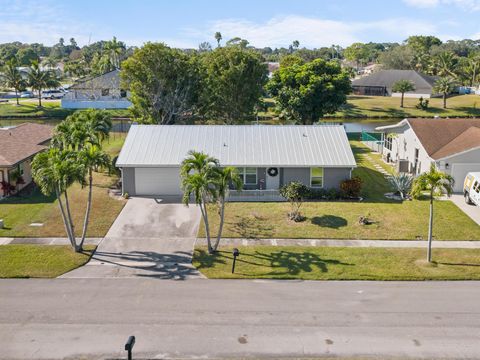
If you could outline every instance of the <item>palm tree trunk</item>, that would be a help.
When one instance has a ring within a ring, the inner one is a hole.
[[[89,188],[87,204],[84,221],[81,240],[79,246],[80,249],[83,249],[83,245],[86,235],[88,226],[91,207],[92,199],[92,193],[93,177],[92,170],[90,167],[89,172]]]
[[[220,220],[218,232],[216,241],[213,247],[213,251],[216,252],[220,241],[221,240],[221,236],[223,231],[224,219],[225,201],[225,197],[221,197],[220,202],[221,200],[220,216]]]
[[[68,222],[65,212],[65,211],[61,198],[61,194],[58,188],[56,187],[55,186],[55,190],[62,218],[64,223],[65,229],[66,232],[72,247],[73,248],[75,249],[75,241],[71,239],[73,239]]]
[[[74,226],[71,215],[70,206],[68,198],[67,190],[66,189],[64,193],[65,199],[65,204],[67,215],[68,220],[72,236],[72,239],[75,245],[75,250],[76,252],[80,252],[82,250],[76,243],[76,238],[75,233]]]
[[[204,223],[205,230],[207,241],[207,245],[209,254],[213,254],[213,249],[211,243],[210,233],[208,215],[206,206],[205,197],[202,197],[202,201],[200,205],[199,203]]]
[[[404,94],[402,91],[401,98],[401,103],[400,107],[403,108],[404,106]]]
[[[428,241],[427,260],[429,262],[431,262],[432,256],[431,252],[432,242],[433,221],[433,192],[431,192],[430,201],[430,211],[429,222]]]
[[[16,87],[15,89],[16,103],[17,106],[19,106],[19,104],[18,91]]]
[[[41,96],[41,89],[38,89],[38,95],[39,107],[42,107]]]
[[[447,94],[445,93],[443,93],[443,108],[446,109],[446,104]]]

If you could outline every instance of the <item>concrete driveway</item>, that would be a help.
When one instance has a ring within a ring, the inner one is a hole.
[[[127,203],[104,238],[100,243],[90,262],[85,266],[63,275],[64,278],[103,278],[148,277],[168,279],[181,279],[202,277],[191,264],[194,244],[201,216],[199,208],[195,206],[187,207],[173,199],[132,198]]]
[[[480,225],[480,207],[472,205],[466,204],[464,199],[463,194],[453,194],[450,198],[451,201],[473,220],[479,225]]]

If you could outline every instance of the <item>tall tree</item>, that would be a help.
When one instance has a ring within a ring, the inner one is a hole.
[[[200,73],[197,58],[193,55],[189,55],[179,50],[170,48],[164,44],[156,43],[147,43],[141,48],[136,50],[133,55],[123,62],[122,78],[125,87],[130,88],[133,107],[132,112],[135,119],[147,123],[172,124],[180,120],[191,116],[196,111],[197,99],[200,81]]]
[[[50,70],[42,70],[39,65],[38,61],[34,61],[30,67],[28,75],[28,85],[34,90],[38,91],[38,106],[42,108],[42,91],[43,89],[56,87],[60,85],[60,83],[56,76],[54,72]]]
[[[104,47],[105,57],[106,58],[113,69],[117,69],[120,68],[120,63],[121,57],[123,53],[125,50],[125,45],[122,41],[117,41],[117,37],[113,37],[113,39],[109,41],[106,42]]]
[[[400,81],[395,82],[392,87],[392,92],[402,93],[401,94],[401,100],[400,107],[403,108],[404,106],[404,95],[406,92],[413,91],[415,90],[415,86],[414,83],[408,80],[398,80]]]
[[[224,168],[216,168],[215,185],[217,192],[217,204],[220,221],[217,236],[216,242],[213,246],[213,251],[216,251],[220,242],[223,230],[224,221],[225,215],[225,205],[229,194],[230,186],[232,186],[235,190],[239,191],[243,188],[243,183],[238,171],[235,167],[226,167]]]
[[[2,72],[0,75],[0,79],[6,87],[13,88],[15,92],[16,101],[17,107],[19,104],[18,92],[23,90],[26,86],[26,82],[21,73],[18,69],[18,64],[15,58],[8,61],[4,67]]]
[[[217,31],[214,36],[216,41],[217,41],[217,47],[220,47],[220,43],[222,39],[222,35],[221,33]]]
[[[222,119],[227,125],[243,121],[246,117],[253,116],[256,106],[261,103],[264,86],[267,80],[267,68],[260,55],[250,50],[246,50],[238,46],[226,46],[205,54],[202,58],[202,66],[204,77],[200,101],[202,113],[211,118]]]
[[[78,182],[83,183],[85,169],[82,164],[78,163],[76,154],[70,150],[62,150],[55,148],[50,148],[48,151],[42,152],[36,155],[31,164],[32,170],[32,176],[42,192],[46,195],[56,194],[57,200],[67,236],[73,249],[77,252],[83,250],[79,246],[76,241],[74,225],[72,220],[70,204],[68,194],[68,189],[73,183]]]
[[[452,78],[448,77],[444,77],[440,78],[435,82],[433,90],[437,93],[442,94],[443,104],[443,108],[446,109],[447,105],[447,96],[454,91],[456,83],[455,82]]]
[[[432,163],[429,171],[420,175],[413,181],[412,194],[415,198],[419,198],[424,191],[428,192],[429,200],[430,201],[429,212],[428,246],[427,255],[427,261],[431,262],[432,258],[431,251],[433,228],[433,212],[434,198],[444,193],[446,193],[449,197],[453,192],[454,180],[452,176],[438,170],[433,163]]]
[[[267,85],[267,89],[271,95],[275,98],[278,110],[289,119],[304,124],[311,124],[317,121],[326,114],[331,114],[338,110],[340,106],[346,103],[346,95],[351,91],[351,85],[348,73],[341,68],[337,61],[326,61],[322,59],[317,59],[302,65],[297,64],[287,67],[282,67],[274,73],[270,81]]]
[[[184,192],[183,197],[183,202],[188,206],[190,202],[190,198],[193,197],[195,202],[200,208],[204,224],[207,241],[208,251],[211,255],[214,251],[211,241],[208,212],[208,204],[217,199],[217,193],[214,185],[217,177],[216,168],[218,165],[218,160],[205,154],[200,152],[190,151],[188,157],[183,160],[180,171],[182,182],[182,188]]]

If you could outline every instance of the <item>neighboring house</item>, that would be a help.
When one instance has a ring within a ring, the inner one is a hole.
[[[280,67],[280,63],[278,62],[267,62],[268,76],[270,78],[272,77],[274,72],[278,70]]]
[[[117,69],[96,77],[87,79],[79,80],[68,89],[69,92],[61,99],[61,107],[77,109],[83,108],[108,109],[122,109],[127,108],[132,105],[128,98],[130,94],[127,90],[122,89],[120,85],[120,70]]]
[[[234,166],[238,168],[244,183],[244,193],[259,194],[270,192],[275,193],[283,185],[293,181],[299,181],[312,188],[338,188],[341,181],[351,178],[351,171],[356,165],[344,128],[336,125],[289,126],[247,125],[218,126],[212,125],[132,125],[116,164],[122,171],[123,192],[132,195],[154,196],[159,195],[182,195],[180,173],[181,162],[187,157],[190,150],[203,152],[218,159],[221,166]]]
[[[354,95],[381,96],[401,96],[401,93],[393,93],[392,90],[393,85],[398,81],[403,80],[410,80],[414,85],[416,90],[405,93],[405,97],[421,98],[419,97],[428,98],[436,95],[433,91],[434,84],[438,77],[436,77],[425,75],[413,70],[381,70],[352,81],[352,90]]]
[[[20,190],[32,182],[31,169],[31,159],[38,153],[46,149],[53,133],[53,127],[47,125],[32,123],[24,123],[14,127],[0,128],[0,184],[10,184]],[[12,177],[12,172],[18,171],[23,179],[22,184],[14,184]],[[7,190],[2,192],[0,190],[0,197],[8,195]]]
[[[384,133],[383,156],[386,161],[396,163],[398,170],[411,173],[416,175],[427,171],[433,162],[438,169],[452,175],[455,180],[454,190],[461,193],[466,173],[473,171],[480,171],[480,119],[449,119],[437,118],[435,119],[406,119],[395,125],[379,127],[375,129]]]

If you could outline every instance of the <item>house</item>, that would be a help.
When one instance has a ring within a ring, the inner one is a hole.
[[[397,164],[397,169],[416,175],[427,171],[432,163],[440,170],[452,175],[455,180],[454,191],[461,192],[466,173],[473,171],[480,171],[480,119],[469,119],[465,118],[451,119],[438,118],[432,119],[422,119],[405,119],[395,125],[377,127],[376,130],[384,133],[384,140],[382,152],[385,160]]]
[[[428,98],[436,95],[433,90],[434,84],[437,79],[437,77],[425,75],[413,70],[380,70],[369,75],[356,79],[352,81],[352,90],[354,95],[381,96],[401,96],[400,92],[395,94],[392,90],[393,85],[398,81],[403,80],[411,81],[415,85],[415,90],[410,92],[405,93],[405,97],[421,98],[419,97]]]
[[[269,191],[278,193],[278,189],[283,185],[292,181],[299,181],[312,188],[338,188],[341,181],[351,178],[351,171],[356,165],[344,128],[337,125],[313,125],[309,126],[255,125],[132,125],[116,164],[121,169],[122,177],[123,193],[146,196],[169,195],[182,195],[180,175],[180,166],[190,150],[203,152],[218,159],[221,166],[234,166],[238,168],[244,184],[244,193],[261,194]]]
[[[35,123],[25,123],[12,127],[0,128],[0,183],[3,190],[0,193],[0,197],[7,196],[10,192],[5,185],[10,184],[10,188],[14,191],[19,191],[32,182],[31,167],[31,159],[38,153],[46,149],[53,133],[53,127],[47,125]],[[15,181],[15,175],[20,175],[23,181]]]
[[[96,77],[80,80],[71,86],[68,93],[61,99],[61,107],[66,108],[81,109],[85,108],[104,109],[125,109],[132,105],[128,99],[129,92],[121,88],[120,75],[120,70],[117,69]]]
[[[280,67],[280,63],[278,62],[267,62],[268,76],[270,78],[272,77],[274,72],[278,70]]]

